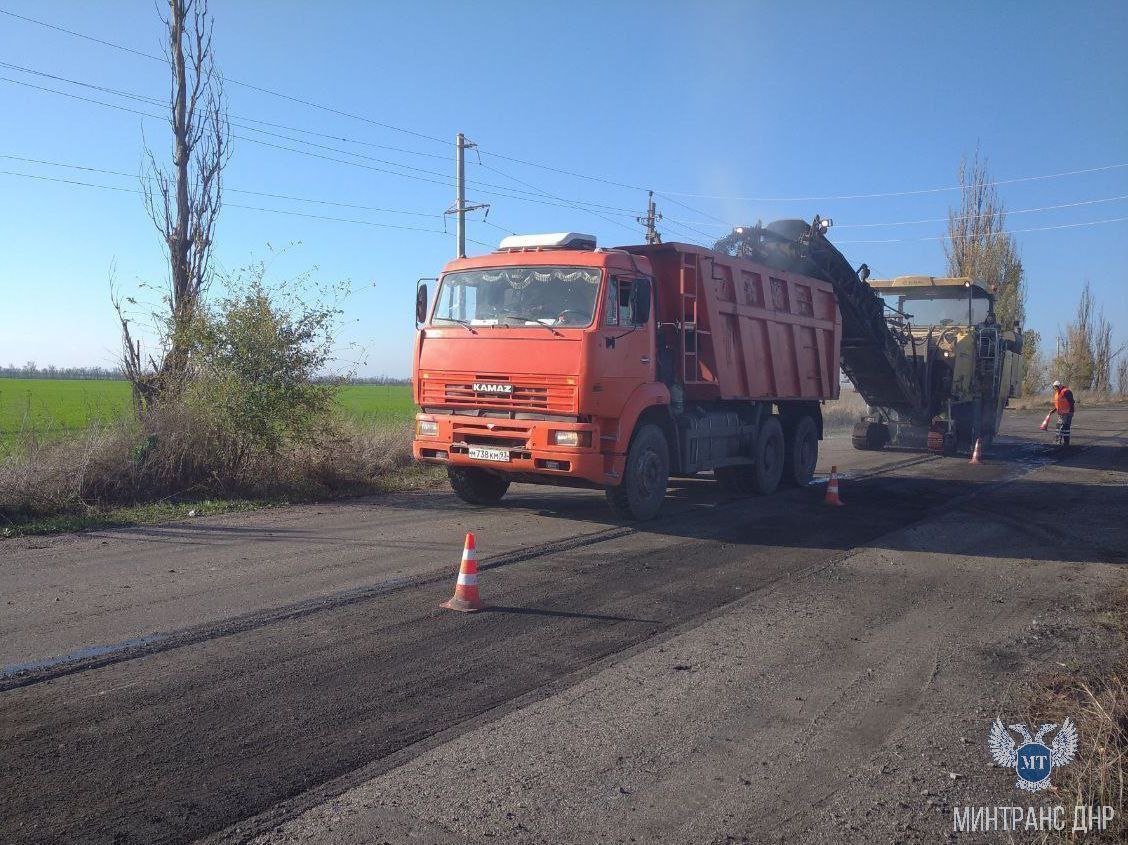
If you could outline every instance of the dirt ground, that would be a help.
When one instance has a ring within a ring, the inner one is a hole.
[[[1018,719],[1024,686],[1041,674],[1091,665],[1095,654],[1118,662],[1117,634],[1099,621],[1101,604],[1128,583],[1128,410],[1114,408],[1078,414],[1074,450],[1064,455],[1047,446],[1038,411],[1008,414],[1002,436],[983,465],[907,452],[855,453],[843,435],[825,441],[821,466],[844,469],[843,509],[825,508],[818,485],[761,499],[725,500],[708,480],[678,483],[659,521],[630,526],[611,519],[598,492],[515,488],[502,509],[478,509],[438,492],[214,518],[169,526],[0,543],[0,713],[1,841],[226,842],[935,842],[953,837],[952,808],[1054,801],[1016,793],[1013,773],[992,766],[985,741],[993,718]],[[486,612],[467,616],[437,609],[450,592],[465,530],[478,537]]]

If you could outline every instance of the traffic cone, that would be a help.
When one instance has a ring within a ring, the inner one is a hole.
[[[843,507],[844,505],[839,496],[839,487],[836,466],[832,466],[825,499],[824,504],[835,507]]]
[[[1051,410],[1046,416],[1043,422],[1040,427],[1040,430],[1044,431],[1048,430],[1049,423],[1054,413],[1054,410]]]
[[[975,442],[973,451],[969,463],[974,464],[981,464],[981,439],[977,438]]]
[[[468,531],[466,538],[454,594],[451,598],[440,607],[463,612],[472,612],[482,609],[484,605],[480,598],[477,582],[477,558],[474,534]]]

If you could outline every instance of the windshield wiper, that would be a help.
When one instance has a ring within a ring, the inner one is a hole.
[[[560,336],[554,327],[543,322],[539,319],[534,317],[512,314],[507,314],[499,319],[507,319],[511,318],[515,320],[520,320],[533,323],[540,327],[545,328],[555,335]],[[507,321],[507,327],[512,327]]]
[[[446,321],[460,325],[468,330],[472,334],[477,334],[469,321],[459,319],[450,317],[436,317],[435,319]]]

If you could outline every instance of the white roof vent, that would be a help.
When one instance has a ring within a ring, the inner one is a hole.
[[[594,235],[571,232],[555,233],[520,235],[512,235],[502,239],[499,245],[500,250],[534,249],[561,249],[594,250],[596,246],[596,239]]]

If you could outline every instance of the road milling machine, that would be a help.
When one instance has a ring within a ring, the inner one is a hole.
[[[984,284],[968,277],[940,278],[925,276],[905,276],[889,280],[868,280],[868,286],[885,300],[886,323],[918,376],[922,414],[873,403],[863,388],[865,378],[854,381],[871,406],[870,413],[855,425],[852,444],[858,449],[879,449],[887,443],[909,446],[926,446],[929,451],[948,454],[971,450],[977,437],[986,449],[997,434],[1007,400],[1016,394],[1021,380],[1022,331],[1017,323],[1005,328],[996,321],[994,293]]]
[[[1022,378],[1020,325],[1000,326],[995,316],[995,293],[977,279],[907,276],[889,280],[871,280],[865,264],[856,271],[824,236],[829,224],[816,218],[813,224],[793,219],[738,229],[715,245],[719,251],[760,259],[766,264],[828,281],[833,285],[842,316],[841,368],[870,408],[854,427],[851,440],[857,449],[879,450],[888,445],[922,448],[945,454],[971,451],[978,437],[985,449],[996,435],[1007,400],[1015,395]]]

